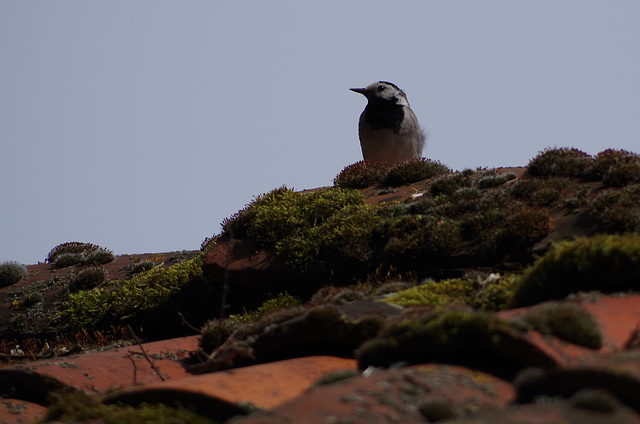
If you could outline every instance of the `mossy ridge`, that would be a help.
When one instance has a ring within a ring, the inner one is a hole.
[[[510,306],[514,307],[531,305],[546,300],[561,299],[572,293],[583,291],[600,291],[606,293],[621,291],[636,291],[640,289],[640,233],[629,233],[621,235],[610,235],[604,234],[557,243],[554,248],[536,261],[534,265],[527,269],[518,283]]]
[[[366,276],[382,265],[396,267],[401,271],[423,271],[442,266],[443,259],[456,260],[473,255],[499,261],[506,256],[527,256],[530,248],[552,230],[550,216],[542,209],[532,208],[512,198],[503,186],[505,182],[512,181],[510,177],[489,184],[482,190],[472,187],[460,189],[450,195],[426,196],[418,201],[377,206],[365,205],[363,196],[355,190],[330,188],[308,193],[297,193],[285,188],[280,188],[257,198],[244,209],[225,221],[222,227],[228,237],[252,239],[259,247],[273,247],[287,268],[300,273],[332,274],[337,279],[348,281]],[[483,178],[495,178],[488,171]]]
[[[300,356],[325,354],[350,356],[357,347],[367,340],[375,336],[383,325],[383,318],[379,316],[367,316],[357,319],[352,319],[342,313],[337,306],[327,304],[318,306],[307,306],[297,305],[284,307],[262,316],[254,322],[238,326],[234,323],[227,331],[223,330],[233,321],[228,319],[223,321],[213,320],[205,325],[200,343],[202,349],[208,353],[215,349],[215,358],[235,358],[228,361],[223,360],[212,370],[207,363],[197,363],[189,369],[193,373],[209,372],[221,369],[290,358]],[[252,352],[251,357],[237,357],[236,353],[241,350]]]
[[[155,268],[141,273],[128,280],[116,280],[90,290],[83,290],[69,295],[68,305],[63,314],[67,316],[71,325],[75,327],[81,327],[101,325],[121,324],[125,321],[145,312],[156,308],[164,303],[188,283],[202,276],[203,254],[191,259],[165,269]]]

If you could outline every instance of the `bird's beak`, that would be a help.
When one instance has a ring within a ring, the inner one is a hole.
[[[361,94],[366,95],[366,88],[350,88],[351,91]]]

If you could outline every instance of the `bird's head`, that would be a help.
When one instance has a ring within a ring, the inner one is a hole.
[[[409,104],[405,93],[398,87],[392,83],[384,81],[380,81],[369,85],[365,88],[352,88],[349,90],[365,95],[369,101],[382,100],[392,102],[398,105],[409,106]]]

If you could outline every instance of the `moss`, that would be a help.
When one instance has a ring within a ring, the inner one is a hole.
[[[261,306],[254,311],[250,312],[246,312],[242,315],[234,315],[230,317],[232,319],[242,323],[253,322],[262,316],[285,307],[293,306],[301,304],[300,300],[292,296],[285,292],[279,294],[274,298],[264,301]]]
[[[372,161],[361,161],[345,167],[334,179],[334,187],[357,189],[378,185],[383,179],[387,171],[390,168],[391,164]]]
[[[522,209],[513,213],[507,215],[504,221],[504,225],[500,236],[500,244],[504,246],[513,247],[520,247],[532,245],[539,241],[552,231],[553,227],[548,213],[540,209]]]
[[[590,411],[605,412],[614,412],[619,406],[619,402],[617,398],[607,391],[602,389],[598,389],[586,388],[573,395],[570,401],[571,405],[576,408],[585,409]]]
[[[416,316],[409,316],[390,323],[382,329],[376,338],[365,343],[355,352],[361,369],[371,366],[389,366],[397,362],[420,363],[435,360],[458,361],[472,354],[476,357],[499,343],[502,335],[509,331],[510,325],[496,316],[488,313],[452,310],[439,313],[429,312]]]
[[[497,172],[493,171],[486,171],[480,175],[477,182],[478,188],[482,189],[493,188],[498,187],[512,180],[516,179],[516,175],[513,173],[498,174]]]
[[[328,385],[332,384],[349,379],[356,376],[361,375],[358,371],[354,369],[343,369],[325,374],[316,381],[314,385],[319,386]]]
[[[462,188],[471,186],[472,182],[471,175],[464,173],[454,173],[456,174],[451,174],[440,176],[432,181],[429,188],[431,196],[448,195],[453,195],[458,190]]]
[[[444,398],[432,398],[426,400],[419,405],[418,409],[424,418],[429,422],[436,422],[455,418],[457,415],[455,409],[449,400]]]
[[[383,299],[384,302],[406,307],[415,306],[429,306],[460,305],[468,305],[471,298],[475,295],[476,291],[471,281],[460,279],[451,279],[438,282],[433,281],[429,281],[422,284],[397,293],[390,297]]]
[[[299,193],[283,186],[257,198],[243,210],[223,222],[223,231],[235,238],[249,237],[261,246],[273,246],[278,241],[309,229],[322,223],[341,209],[349,205],[364,205],[364,198],[357,190],[330,188],[308,193]]]
[[[320,289],[313,295],[309,301],[310,305],[333,304],[339,305],[347,303],[355,300],[371,298],[374,291],[374,285],[359,284],[345,287],[337,287],[330,285],[328,285]]]
[[[142,403],[135,407],[121,404],[105,405],[96,398],[83,393],[63,394],[52,393],[51,398],[52,403],[43,422],[84,422],[88,423],[99,422],[107,424],[116,424],[127,423],[131,424],[152,422],[160,424],[184,423],[201,424],[214,422],[183,408],[174,408],[161,404],[152,404]]]
[[[94,267],[91,267],[80,270],[74,278],[69,285],[69,290],[74,291],[85,290],[93,288],[103,283],[107,280],[107,272],[102,268]]]
[[[228,342],[216,352],[218,358],[231,357],[238,349],[249,350],[254,354],[252,359],[240,359],[234,363],[224,363],[220,368],[249,365],[300,356],[329,354],[350,356],[357,347],[367,340],[375,336],[383,324],[383,318],[378,316],[368,316],[355,320],[351,319],[342,313],[338,307],[333,305],[322,305],[310,307],[296,306],[282,308],[264,315],[254,322],[245,324],[235,331],[233,340]]]
[[[417,261],[434,261],[440,258],[462,252],[465,246],[459,222],[455,220],[424,215],[407,215],[387,220],[378,230],[386,241],[383,251],[385,260],[405,267]]]
[[[362,204],[345,206],[323,222],[299,231],[278,241],[275,245],[277,254],[283,259],[284,263],[292,269],[304,272],[311,271],[339,271],[343,268],[355,269],[366,266],[371,259],[372,251],[372,234],[380,220],[374,207]]]
[[[4,287],[12,285],[18,283],[26,275],[27,271],[26,267],[20,263],[14,262],[5,262],[0,265],[0,287]]]
[[[558,176],[569,177],[585,177],[589,175],[589,171],[592,165],[593,159],[591,156],[575,148],[548,148],[541,152],[529,162],[526,172],[527,175],[538,177]]]
[[[166,302],[174,294],[178,292],[187,284],[202,275],[202,255],[191,260],[180,263],[165,269],[156,268],[145,273],[139,274],[128,280],[122,280],[112,281],[107,285],[70,294],[67,308],[65,312],[72,325],[82,327],[86,326],[107,325],[114,323],[122,324],[124,320],[130,319],[141,313],[154,309]]]
[[[225,319],[216,319],[208,321],[201,329],[201,336],[199,342],[199,346],[204,352],[211,353],[229,338],[232,334],[243,326],[243,323],[233,318],[227,318]]]
[[[423,158],[421,159],[413,159],[397,163],[390,167],[383,179],[382,184],[394,187],[402,185],[406,185],[440,175],[452,172],[449,168],[436,161]]]
[[[640,289],[640,233],[631,233],[622,235],[599,235],[589,238],[585,237],[557,244],[553,249],[537,260],[533,266],[526,270],[515,289],[512,306],[531,305],[547,299],[560,299],[572,293],[597,290],[607,293]]]
[[[602,345],[602,335],[598,323],[589,312],[575,304],[569,303],[546,303],[535,307],[532,311],[525,314],[519,318],[534,329],[546,335],[552,335],[566,341],[595,349],[599,349]]]
[[[512,288],[515,275],[501,277],[493,273],[491,277],[483,281],[478,279],[462,278],[443,280],[438,282],[429,281],[417,286],[398,292],[382,301],[406,307],[415,306],[429,306],[464,305],[483,310],[489,310],[494,311],[499,310],[507,305],[512,295]]]
[[[49,253],[47,257],[47,262],[52,263],[59,268],[81,264],[93,264],[98,265],[108,263],[114,260],[113,253],[105,248],[90,243],[76,242],[67,242],[59,245],[53,248]]]
[[[156,263],[152,261],[146,260],[142,260],[132,264],[128,265],[125,267],[129,273],[129,277],[133,276],[140,273],[145,272],[155,267]]]
[[[627,186],[622,189],[612,189],[604,190],[595,197],[591,205],[590,215],[594,218],[600,227],[605,230],[611,232],[617,232],[632,231],[640,229],[640,184],[633,184]]]
[[[640,155],[623,150],[607,149],[596,156],[594,160],[594,164],[592,168],[592,173],[595,178],[602,179],[606,186],[621,187],[631,183],[640,183]]]

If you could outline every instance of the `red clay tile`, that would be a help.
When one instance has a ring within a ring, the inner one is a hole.
[[[150,383],[162,381],[157,371],[152,368],[150,362],[144,356],[139,345],[132,345],[111,350],[68,356],[51,360],[42,360],[19,365],[14,368],[32,370],[42,375],[53,377],[65,384],[91,392],[102,393],[110,389],[130,386],[135,384]],[[190,376],[176,359],[184,357],[188,352],[196,349],[199,336],[192,336],[184,338],[180,338],[143,344],[144,349],[148,356],[162,376],[166,380]]]
[[[631,337],[635,329],[640,326],[640,295],[629,295],[622,297],[616,297],[606,296],[591,302],[584,302],[580,305],[590,312],[599,323],[604,337],[604,347],[610,351],[619,351]]]
[[[194,376],[187,378],[168,380],[162,383],[149,384],[142,387],[134,387],[112,394],[107,398],[107,402],[121,402],[135,404],[146,401],[171,401],[179,397],[183,404],[189,404],[189,397],[193,397],[198,404],[203,397],[211,401],[216,400],[235,404],[240,403],[252,404],[260,408],[271,409],[298,396],[310,387],[321,376],[339,370],[356,370],[356,360],[325,356],[313,356],[297,358]]]
[[[305,394],[267,413],[260,413],[238,420],[236,424],[279,423],[303,423],[307,424],[332,422],[365,423],[386,423],[391,422],[414,423],[422,423],[426,421],[419,408],[431,402],[438,402],[447,406],[458,415],[462,415],[504,407],[513,400],[515,393],[513,388],[510,384],[491,375],[457,366],[430,364],[395,369],[367,371],[362,375],[315,387]]]
[[[47,409],[46,407],[33,403],[21,400],[11,399],[2,399],[0,402],[0,422],[4,424],[29,424],[41,419],[45,416]]]

